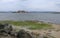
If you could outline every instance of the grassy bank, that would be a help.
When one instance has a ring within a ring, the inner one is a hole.
[[[16,26],[23,26],[24,27],[25,26],[30,28],[28,29],[45,29],[52,28],[52,25],[47,23],[35,21],[0,21],[0,23],[7,23],[12,24]]]

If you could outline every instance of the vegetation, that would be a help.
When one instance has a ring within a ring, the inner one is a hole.
[[[0,21],[0,23],[7,23],[12,24],[16,26],[21,26],[25,27],[23,26],[29,27],[29,29],[45,29],[50,28],[48,29],[52,28],[52,25],[47,23],[34,21]]]

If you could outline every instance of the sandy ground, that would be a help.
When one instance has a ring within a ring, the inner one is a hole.
[[[52,32],[52,33],[56,38],[60,38],[60,25],[53,24],[53,28],[54,27],[56,31]]]
[[[53,25],[54,29],[44,30],[31,30],[34,32],[38,34],[44,34],[45,32],[45,34],[49,33],[56,38],[60,38],[60,25],[53,24],[52,27]]]

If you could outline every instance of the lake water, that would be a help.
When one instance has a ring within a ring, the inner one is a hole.
[[[0,20],[17,20],[15,21],[19,20],[17,21],[26,20],[37,20],[42,21],[55,23],[60,24],[60,14],[56,14],[46,13],[23,13],[25,14],[19,13],[0,13]]]

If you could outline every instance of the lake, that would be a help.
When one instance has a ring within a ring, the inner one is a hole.
[[[55,23],[60,24],[60,14],[56,14],[48,13],[0,13],[0,20],[13,20],[17,21],[28,20],[37,20],[42,21]]]

